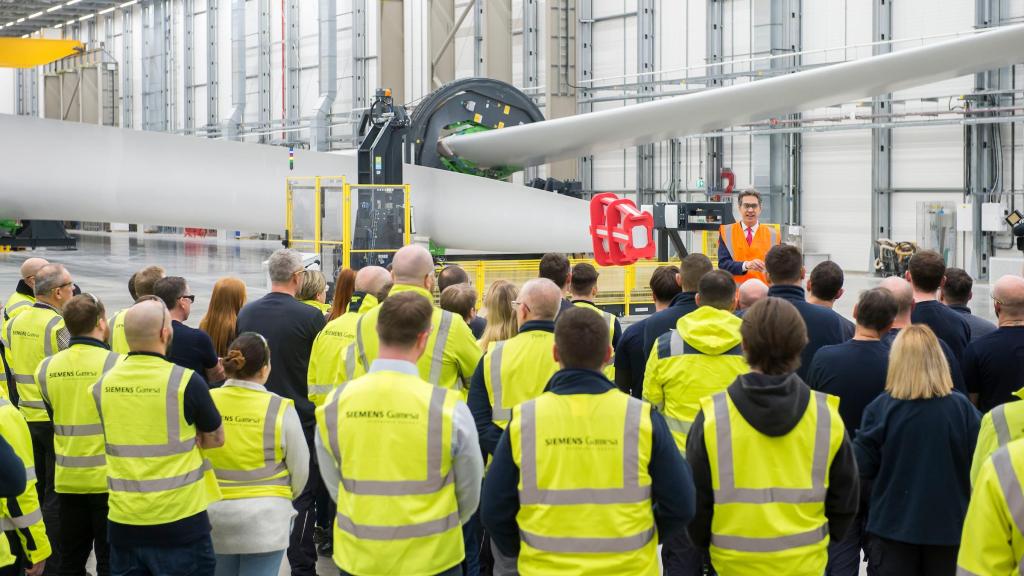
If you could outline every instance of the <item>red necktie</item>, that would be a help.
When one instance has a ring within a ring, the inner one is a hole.
[[[749,245],[747,246],[752,245],[753,237],[752,228],[748,227],[746,230],[746,240],[748,244]]]

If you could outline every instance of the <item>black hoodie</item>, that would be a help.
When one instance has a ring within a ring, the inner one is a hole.
[[[810,401],[811,390],[795,373],[774,376],[755,373],[748,373],[738,378],[726,391],[745,421],[765,435],[776,437],[789,433],[801,419]],[[837,541],[843,537],[857,514],[859,495],[859,478],[854,453],[845,431],[843,441],[831,465],[825,505],[825,511],[832,540]],[[698,548],[708,548],[710,541],[714,501],[710,466],[704,438],[704,415],[701,411],[695,419],[687,439],[687,462],[691,465],[696,491],[696,513],[689,527],[691,537]],[[738,461],[737,467],[747,464]]]

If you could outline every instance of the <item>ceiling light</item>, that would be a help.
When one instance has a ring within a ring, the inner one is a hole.
[[[98,11],[98,15],[103,15],[111,12],[115,10],[117,6],[112,6],[108,8],[99,12]]]
[[[69,26],[74,24],[75,22],[75,20],[74,19],[67,21],[65,24]]]
[[[16,23],[12,21],[13,22],[9,22],[4,26],[6,27],[10,27],[14,25]]]
[[[59,23],[53,26],[55,29],[59,29],[63,27],[63,24]]]
[[[74,5],[80,2],[80,0],[70,0],[64,5],[69,6]]]
[[[26,18],[31,19],[36,18],[38,17],[42,15],[43,15],[43,11],[42,11],[31,14]]]
[[[88,14],[78,19],[79,22],[82,22],[90,19],[94,17],[94,14]]]
[[[62,8],[63,6],[62,4],[58,4],[47,9],[46,11],[47,13],[51,13],[58,10]]]
[[[21,18],[17,20],[16,23],[20,23],[19,24],[25,21],[27,19],[23,18]]]
[[[27,34],[23,35],[22,34],[21,38],[25,39],[29,38],[29,35]]]
[[[137,0],[131,0],[120,5],[121,8],[126,8],[131,6],[137,3],[139,1]]]

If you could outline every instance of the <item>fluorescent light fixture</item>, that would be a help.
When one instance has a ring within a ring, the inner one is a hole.
[[[25,18],[21,18],[17,20],[16,23],[20,23],[19,24],[25,21],[27,19]]]
[[[42,11],[31,14],[26,18],[31,19],[33,19],[43,15],[44,12]]]
[[[96,15],[92,14],[88,14],[78,19],[79,22],[82,22],[90,19],[94,17]]]
[[[51,13],[60,9],[63,7],[63,4],[58,4],[47,9],[46,11],[47,13]]]
[[[66,2],[65,6],[69,6],[74,5],[80,2],[80,0],[68,0],[70,1]]]
[[[25,34],[21,36],[21,38],[26,39],[30,37],[29,34]]]
[[[6,24],[5,27],[10,27],[14,25],[16,23],[12,21]]]
[[[116,8],[116,6],[112,6],[110,7],[99,12],[98,11],[98,15],[104,15],[108,13],[113,12]]]
[[[121,8],[126,8],[138,3],[138,0],[131,0],[120,5]]]
[[[72,19],[68,21],[67,20],[66,25],[70,26],[74,24],[76,21],[73,19]]]
[[[63,24],[59,23],[52,26],[56,29],[59,29],[63,27]]]

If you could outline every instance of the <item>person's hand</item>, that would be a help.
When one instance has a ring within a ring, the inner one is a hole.
[[[45,564],[45,560],[42,560],[37,563],[26,569],[26,576],[41,576],[44,570]]]
[[[744,265],[746,270],[751,271],[765,272],[765,266],[763,260],[758,259],[754,259],[745,262]]]

